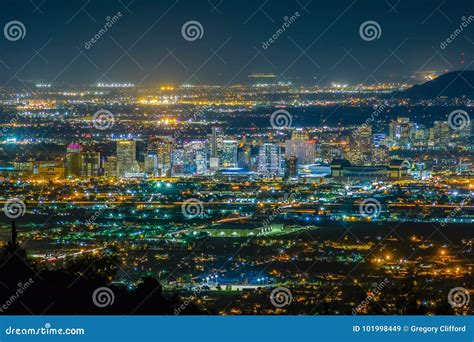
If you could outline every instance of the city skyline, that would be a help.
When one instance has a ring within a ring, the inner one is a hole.
[[[0,315],[203,315],[222,316],[271,315],[319,316],[323,315],[472,316],[474,241],[474,163],[473,136],[474,88],[472,3],[461,0],[454,6],[445,2],[296,0],[292,1],[159,1],[120,0],[58,2],[60,1],[5,1],[0,52]],[[407,333],[409,327],[395,326],[392,333]],[[462,334],[465,326],[449,331]]]

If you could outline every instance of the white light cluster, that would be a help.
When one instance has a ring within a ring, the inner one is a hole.
[[[98,82],[97,87],[104,88],[129,88],[134,87],[134,84],[130,83],[99,83]]]

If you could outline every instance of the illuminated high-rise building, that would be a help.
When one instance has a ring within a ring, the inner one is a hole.
[[[413,139],[415,135],[415,123],[411,122],[409,118],[403,117],[398,117],[396,121],[391,121],[389,124],[389,138],[392,144],[397,146],[404,147],[410,147],[413,143]]]
[[[221,166],[224,167],[235,167],[237,166],[238,154],[238,142],[235,140],[223,140],[222,142],[222,146],[220,152],[220,156]]]
[[[208,152],[209,150],[207,141],[200,141],[196,140],[184,144],[184,173],[187,174],[198,174],[196,175],[206,174],[208,170],[207,165]]]
[[[170,176],[171,174],[173,154],[173,140],[169,137],[161,137],[161,138],[154,140],[153,144],[156,150],[157,175],[162,176]]]
[[[238,167],[243,168],[249,168],[251,164],[251,149],[249,146],[245,146],[239,151],[238,152]]]
[[[302,165],[309,164],[313,164],[315,160],[315,144],[314,140],[296,140],[292,139],[285,141],[285,158],[287,159],[293,156],[297,158],[298,164]]]
[[[356,165],[370,165],[372,161],[373,153],[373,148],[372,125],[362,125],[356,129],[353,133],[349,135],[349,143],[345,150],[345,155],[347,160]]]
[[[129,173],[138,172],[138,164],[136,158],[136,142],[132,140],[119,140],[116,145],[117,151],[117,176],[122,177]]]
[[[259,148],[258,165],[258,173],[265,177],[270,177],[277,176],[281,175],[281,151],[280,147],[276,144],[270,143],[265,143]]]
[[[82,151],[81,145],[75,143],[67,146],[67,149],[65,161],[65,174],[66,178],[89,177],[96,177],[99,175],[100,167],[100,152],[90,152]]]
[[[82,149],[81,145],[77,144],[78,143],[68,144],[65,160],[65,178],[74,178],[79,176],[81,171],[81,153]]]
[[[115,156],[109,156],[106,161],[104,161],[103,165],[104,171],[104,175],[107,177],[117,177],[117,157]]]
[[[80,152],[80,168],[79,177],[96,177],[99,175],[100,165],[100,152]]]
[[[148,149],[145,154],[144,159],[144,169],[143,171],[148,175],[154,176],[158,176],[157,172],[158,168],[156,150],[150,149]]]
[[[285,164],[284,177],[285,179],[296,178],[297,176],[297,157],[293,156],[288,157],[290,158],[285,159]]]
[[[211,149],[210,158],[218,158],[218,154],[219,148],[222,142],[222,132],[221,128],[217,127],[212,127],[211,145]]]
[[[295,128],[292,133],[291,140],[309,140],[309,135],[305,128]]]
[[[452,131],[451,130],[448,122],[434,121],[434,127],[430,131],[430,145],[433,147],[446,148],[449,146],[451,139],[451,135]]]

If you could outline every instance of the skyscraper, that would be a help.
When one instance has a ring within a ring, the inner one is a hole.
[[[136,158],[136,142],[132,140],[121,140],[117,142],[116,146],[117,150],[117,176],[122,177],[126,175],[126,173],[138,172],[138,164]]]
[[[78,143],[68,144],[66,153],[65,164],[65,178],[73,178],[79,176],[81,169],[81,158],[80,154],[82,149],[81,145],[77,144]]]
[[[99,175],[100,165],[100,152],[88,152],[82,151],[81,145],[75,143],[67,146],[67,149],[65,161],[65,174],[66,178],[87,177],[96,177]]]
[[[221,164],[224,167],[236,167],[238,158],[237,159],[238,153],[237,154],[238,146],[238,142],[235,140],[223,140],[222,143],[222,147],[220,152],[220,156]]]
[[[391,121],[389,125],[389,136],[390,142],[394,145],[402,147],[409,147],[413,143],[413,139],[415,134],[415,123],[411,122],[409,118],[403,117],[398,117],[396,121]]]
[[[448,147],[451,140],[451,130],[448,122],[435,121],[433,129],[431,130],[430,139],[430,143],[433,147],[446,148]]]
[[[217,127],[212,127],[211,146],[211,153],[210,157],[213,158],[218,158],[218,153],[219,145],[220,145],[222,141],[222,137],[221,135],[222,131],[221,128]]]
[[[313,164],[315,160],[315,144],[314,140],[298,140],[292,139],[285,141],[285,158],[287,159],[293,156],[297,158],[298,164],[302,165],[309,164]]]
[[[80,152],[80,168],[79,177],[96,177],[99,175],[100,163],[100,152]]]
[[[281,173],[281,150],[279,146],[275,144],[271,143],[265,143],[259,148],[258,169],[258,173],[264,177],[268,177],[279,176]]]
[[[209,149],[207,141],[196,140],[184,144],[184,173],[189,174],[203,174],[207,173],[207,160]]]

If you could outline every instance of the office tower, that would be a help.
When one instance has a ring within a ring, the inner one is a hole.
[[[372,134],[372,143],[374,146],[375,147],[379,147],[383,145],[386,145],[386,141],[387,137],[385,133],[374,133],[376,134]]]
[[[293,156],[288,157],[290,158],[285,159],[285,168],[284,177],[285,179],[296,178],[297,176],[297,157]]]
[[[171,174],[173,153],[173,140],[169,137],[160,137],[152,141],[152,145],[156,151],[156,160],[157,166],[156,175],[161,176],[170,176]]]
[[[402,117],[398,117],[396,121],[391,121],[389,125],[389,138],[392,144],[393,145],[405,148],[409,148],[413,142],[413,140],[415,133],[415,125],[412,121],[411,123],[409,118]]]
[[[373,152],[372,139],[372,125],[362,125],[355,130],[349,137],[349,143],[345,150],[345,158],[355,165],[370,165],[372,161]]]
[[[148,175],[155,176],[159,176],[157,173],[158,167],[157,158],[157,154],[156,150],[151,149],[147,149],[147,150],[144,157],[144,172]]]
[[[295,128],[292,133],[291,140],[309,140],[309,135],[305,128]]]
[[[429,132],[429,130],[423,125],[416,125],[414,139],[414,146],[417,147],[421,147],[423,148],[428,146]]]
[[[80,152],[80,168],[79,177],[96,177],[99,175],[100,165],[100,152]]]
[[[199,175],[207,173],[207,161],[209,148],[207,141],[192,141],[184,144],[184,174],[197,174]]]
[[[293,139],[285,141],[285,155],[286,159],[287,159],[293,156],[297,158],[299,165],[314,164],[315,158],[315,144],[314,140],[296,140]]]
[[[117,176],[124,177],[128,173],[138,172],[138,164],[136,158],[136,142],[132,140],[121,140],[117,142],[116,146],[117,150]]]
[[[243,168],[250,168],[251,164],[251,149],[249,146],[245,146],[239,151],[238,152],[238,167]]]
[[[65,162],[65,178],[74,178],[79,176],[81,169],[81,158],[80,154],[82,149],[80,144],[75,143],[67,145],[67,148]]]
[[[281,174],[281,153],[280,148],[278,145],[271,143],[265,143],[259,148],[258,167],[258,173],[265,177],[270,177],[277,176]]]
[[[430,132],[430,146],[437,148],[443,148],[443,149],[448,147],[451,140],[451,130],[448,122],[435,121],[433,129]]]
[[[173,148],[172,167],[172,176],[175,175],[183,175],[184,173],[184,150],[181,145],[181,147],[179,148]]]
[[[220,159],[222,167],[236,167],[238,158],[237,159],[238,143],[236,140],[223,140],[221,149],[220,154]]]
[[[107,177],[117,177],[117,157],[115,156],[109,156],[105,162],[103,164],[104,171],[104,175]]]
[[[218,154],[219,148],[222,142],[222,132],[221,128],[217,127],[212,127],[211,146],[211,151],[210,158],[219,158]]]

